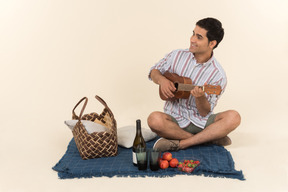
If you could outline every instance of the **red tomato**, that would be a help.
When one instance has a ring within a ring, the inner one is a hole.
[[[163,154],[162,159],[169,161],[172,159],[172,154],[170,152],[166,152],[164,153]]]
[[[169,162],[166,160],[161,160],[160,163],[160,167],[161,169],[165,169],[169,167]]]
[[[170,167],[174,168],[175,166],[176,168],[179,162],[176,158],[172,158],[169,163]]]

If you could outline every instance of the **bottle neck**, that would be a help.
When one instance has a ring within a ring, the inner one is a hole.
[[[142,135],[141,130],[141,122],[142,121],[138,120],[136,122],[136,135],[140,135],[138,136]]]
[[[137,127],[136,130],[136,135],[140,135],[138,136],[142,135],[141,131],[141,127]]]

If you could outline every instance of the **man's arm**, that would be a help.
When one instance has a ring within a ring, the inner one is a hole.
[[[152,81],[160,86],[160,89],[163,95],[167,98],[173,98],[174,96],[173,92],[177,90],[176,89],[173,82],[172,82],[162,75],[160,71],[156,69],[153,69],[150,74]],[[205,94],[201,88],[197,87],[195,87],[191,92],[192,96],[194,96],[195,97],[196,105],[200,115],[204,117],[205,116],[210,112],[211,108],[210,104],[205,95]]]
[[[200,88],[199,87],[195,87],[192,91],[191,89],[191,93],[195,98],[196,106],[198,110],[200,115],[204,117],[210,112],[211,108],[211,106],[208,100],[205,95],[204,91]]]
[[[176,89],[174,85],[174,83],[169,80],[164,76],[163,76],[159,70],[155,69],[153,69],[150,74],[150,76],[153,82],[159,85],[162,93],[166,98],[173,98],[174,96],[173,92],[177,90]]]

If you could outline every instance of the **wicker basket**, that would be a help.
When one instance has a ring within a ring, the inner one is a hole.
[[[117,124],[113,114],[103,99],[96,95],[95,98],[101,103],[105,106],[105,107],[100,115],[94,112],[93,113],[82,115],[85,109],[88,102],[88,98],[84,97],[77,103],[72,112],[72,119],[78,120],[72,132],[74,137],[75,142],[80,154],[81,158],[85,160],[90,159],[104,157],[117,156],[117,146],[118,148],[117,139]],[[109,130],[104,132],[96,132],[89,134],[88,133],[80,120],[89,120],[100,124],[105,126]],[[75,114],[75,110],[82,101],[85,101],[81,110],[79,117]]]

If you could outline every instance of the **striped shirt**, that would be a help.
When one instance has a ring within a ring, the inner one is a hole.
[[[179,126],[183,128],[188,126],[191,123],[203,129],[210,115],[213,114],[213,110],[216,105],[218,100],[223,93],[226,87],[227,81],[225,72],[221,66],[213,56],[206,62],[202,64],[198,64],[192,52],[189,51],[189,49],[180,49],[172,51],[168,54],[151,68],[149,74],[149,79],[151,80],[150,74],[153,69],[157,69],[163,74],[166,72],[175,73],[181,76],[190,78],[192,80],[192,84],[198,86],[202,86],[206,83],[212,85],[221,85],[222,91],[220,95],[213,94],[209,95],[205,94],[211,106],[211,110],[208,115],[204,117],[200,115],[198,111],[196,106],[195,99],[192,95],[187,99],[180,99],[172,101],[166,101],[164,107],[164,112],[174,117],[178,122]]]

